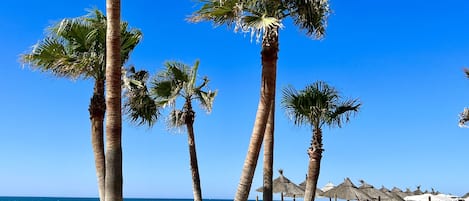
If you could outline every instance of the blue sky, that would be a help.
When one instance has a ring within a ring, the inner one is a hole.
[[[460,195],[467,192],[469,140],[469,130],[457,127],[458,115],[469,102],[469,80],[464,76],[463,67],[469,66],[469,2],[462,0],[435,1],[413,0],[378,1],[361,0],[357,1],[330,1],[334,12],[329,18],[326,38],[320,41],[312,40],[286,20],[280,34],[280,50],[278,64],[278,101],[282,88],[290,84],[299,89],[317,80],[323,80],[336,87],[346,97],[359,97],[363,104],[362,111],[342,128],[324,129],[324,156],[318,185],[322,186],[329,182],[340,184],[346,176],[357,184],[360,178],[376,186],[411,188],[421,185],[423,190],[434,188],[442,192]],[[31,46],[44,37],[44,28],[61,19],[86,15],[86,9],[96,7],[104,11],[105,0],[74,1],[70,3],[56,0],[46,1],[22,1],[5,1],[0,12],[0,26],[3,30],[0,50],[2,94],[0,100],[2,108],[0,136],[0,196],[97,196],[97,191],[93,158],[90,142],[90,123],[87,109],[92,91],[92,81],[71,81],[25,68],[19,63],[19,55],[30,50]],[[197,59],[201,60],[199,74],[209,76],[211,88],[219,90],[212,113],[207,115],[198,109],[195,130],[202,189],[204,198],[234,198],[250,137],[259,95],[260,71],[260,45],[250,41],[249,34],[235,33],[227,27],[214,28],[210,23],[191,24],[183,20],[196,9],[194,1],[161,1],[139,0],[122,2],[122,16],[132,27],[141,29],[145,36],[127,64],[157,72],[166,60],[176,60],[191,64]],[[154,128],[138,127],[125,121],[123,129],[124,179],[124,196],[129,197],[192,198],[192,188],[186,135],[168,132],[162,120]],[[307,167],[306,151],[311,139],[311,128],[294,126],[277,104],[275,158],[274,170],[283,169],[285,176],[298,183],[304,180]],[[253,183],[253,189],[262,185],[262,169],[258,166]],[[261,194],[251,190],[250,199]]]

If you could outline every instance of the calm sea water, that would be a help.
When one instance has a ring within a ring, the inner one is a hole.
[[[97,198],[80,198],[60,197],[0,197],[0,201],[99,201],[99,199]],[[193,199],[158,199],[138,198],[124,198],[124,201],[193,201]],[[219,199],[203,199],[206,201],[229,201],[231,200]]]

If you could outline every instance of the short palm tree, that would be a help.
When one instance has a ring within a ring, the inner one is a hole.
[[[309,161],[304,201],[309,201],[314,200],[318,177],[319,177],[320,163],[323,151],[322,136],[322,128],[324,125],[341,127],[342,124],[349,121],[351,115],[357,112],[361,105],[357,99],[353,99],[342,101],[338,91],[324,82],[319,81],[307,86],[304,90],[298,91],[291,87],[284,88],[282,100],[282,104],[286,111],[293,120],[295,125],[308,125],[312,127],[312,140],[311,145],[308,149]]]
[[[180,128],[185,126],[187,130],[190,159],[190,165],[192,173],[194,201],[202,201],[202,196],[198,166],[196,151],[195,136],[193,127],[195,119],[195,111],[193,110],[192,101],[195,100],[199,102],[201,107],[207,112],[211,112],[214,99],[218,91],[207,90],[209,81],[207,77],[203,77],[201,83],[197,85],[197,74],[200,61],[196,61],[193,67],[180,62],[165,62],[165,69],[152,79],[150,89],[148,91],[145,83],[148,78],[148,73],[144,71],[137,71],[130,69],[128,76],[130,80],[128,84],[128,97],[126,104],[127,111],[132,120],[139,124],[147,124],[151,127],[158,118],[160,108],[170,107],[170,112],[168,118],[168,126],[172,128]],[[182,108],[178,110],[176,102],[177,98],[183,100]]]
[[[270,113],[274,113],[273,107],[275,96],[276,74],[279,45],[278,36],[279,30],[283,25],[281,21],[290,16],[295,24],[301,29],[305,30],[307,35],[317,38],[322,38],[325,32],[326,20],[330,11],[328,0],[198,0],[203,4],[201,8],[194,13],[188,20],[195,22],[206,21],[212,21],[216,25],[221,25],[225,24],[229,26],[234,25],[235,30],[250,31],[253,36],[255,35],[258,40],[262,39],[262,45],[261,56],[262,68],[261,93],[254,126],[238,189],[234,201],[247,201],[257,163],[258,158]],[[264,178],[264,184],[263,193],[265,201],[272,201],[272,171],[273,167],[268,167],[267,175]],[[265,141],[273,144],[273,129],[269,129],[269,138]],[[273,158],[273,153],[264,153],[271,158],[263,163],[271,166],[270,160]],[[273,125],[273,118],[270,124]],[[274,145],[268,145],[269,148]]]
[[[104,201],[105,163],[104,142],[103,138],[104,132],[103,122],[106,109],[105,96],[105,76],[106,62],[105,58],[106,46],[106,17],[98,10],[92,10],[88,15],[81,17],[70,19],[65,19],[58,23],[53,25],[48,31],[46,38],[36,44],[31,52],[21,56],[22,62],[30,66],[43,72],[48,72],[60,77],[75,79],[81,78],[94,80],[94,89],[92,97],[90,101],[89,109],[91,124],[92,145],[94,154],[100,200]],[[120,53],[121,59],[119,66],[122,66],[128,59],[132,51],[140,41],[142,34],[138,29],[129,29],[127,23],[123,22],[121,25],[121,49]]]

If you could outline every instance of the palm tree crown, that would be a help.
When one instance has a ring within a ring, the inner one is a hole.
[[[320,129],[325,123],[330,126],[336,126],[341,127],[343,121],[348,122],[350,115],[358,111],[361,104],[356,99],[341,101],[338,91],[324,82],[318,81],[306,87],[305,89],[298,92],[292,87],[288,87],[283,90],[283,96],[282,103],[287,113],[292,119],[296,125],[310,124]]]
[[[92,10],[88,15],[81,17],[70,19],[65,19],[49,28],[47,37],[35,45],[31,53],[22,55],[23,62],[30,64],[31,67],[44,71],[50,72],[60,77],[65,77],[74,79],[82,77],[85,78],[92,78],[99,80],[105,78],[105,60],[106,18],[100,10]],[[129,59],[131,51],[137,46],[143,34],[137,29],[129,29],[128,23],[124,22],[121,25],[121,59],[121,66]]]
[[[278,1],[266,0],[257,1],[251,0],[200,0],[204,5],[188,19],[193,22],[198,22],[208,20],[213,21],[214,25],[218,26],[224,24],[230,26],[234,25],[236,31],[240,30],[250,32],[259,39],[262,34],[265,36],[270,34],[269,32],[276,34],[278,28],[283,27],[282,20],[289,16],[292,17],[293,21],[300,29],[305,30],[307,35],[317,38],[324,37],[327,18],[330,12],[329,4],[328,0],[276,0]]]
[[[185,125],[186,123],[184,119],[192,109],[191,103],[193,99],[199,102],[201,107],[207,112],[211,112],[214,99],[218,91],[205,90],[209,81],[207,77],[202,77],[202,82],[198,86],[196,81],[199,62],[197,60],[192,68],[185,64],[178,62],[166,62],[165,65],[166,69],[158,74],[152,81],[152,86],[151,93],[155,95],[155,101],[160,107],[172,106],[172,110],[169,117],[169,126],[178,127]],[[185,101],[182,111],[174,107],[177,97],[182,97]]]

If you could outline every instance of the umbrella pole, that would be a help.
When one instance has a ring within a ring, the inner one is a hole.
[[[256,201],[258,201],[258,195],[256,195]]]
[[[284,196],[282,191],[281,194],[281,201],[284,201]]]
[[[295,201],[296,195],[294,193],[293,197],[293,201]]]

